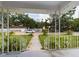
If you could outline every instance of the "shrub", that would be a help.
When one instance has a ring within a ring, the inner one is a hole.
[[[47,29],[43,29],[43,31],[42,29],[43,35],[47,35],[48,30]]]
[[[28,36],[33,36],[33,33],[29,33],[31,34],[28,34]]]
[[[67,33],[67,35],[72,35],[72,30],[68,30]]]
[[[13,32],[8,33],[11,35],[12,35],[15,33]]]

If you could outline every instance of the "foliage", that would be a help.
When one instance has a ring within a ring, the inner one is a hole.
[[[72,35],[73,31],[72,33],[72,30],[68,30],[67,33],[67,35]]]
[[[51,27],[50,30],[51,31],[55,32],[55,20],[56,22],[56,30],[59,31],[59,18],[60,20],[60,30],[61,32],[68,31],[69,30],[74,31],[74,28],[77,29],[73,26],[78,24],[75,23],[75,20],[73,19],[73,15],[75,12],[75,8],[71,10],[66,13],[64,13],[60,18],[59,15],[55,14],[51,15],[52,20],[51,18],[52,22],[50,24]]]
[[[29,33],[31,34],[28,34],[28,36],[33,36],[33,33]]]
[[[44,49],[44,40],[45,40],[47,35],[39,35],[39,39],[42,46],[42,49]]]
[[[48,29],[44,29],[42,30],[43,34],[43,35],[47,35],[48,31]]]
[[[10,32],[9,35],[11,35],[16,34],[14,32]]]
[[[38,22],[28,16],[28,13],[27,15],[21,14],[14,14],[16,15],[11,15],[10,20],[11,18],[10,23],[10,27],[20,27],[33,28],[42,28],[43,25],[42,24],[41,26],[42,22]]]
[[[79,31],[79,18],[75,18],[77,19],[74,19],[73,24],[72,22],[73,26],[73,30],[75,31]]]
[[[46,19],[43,25],[43,30],[42,28],[43,35],[47,35],[49,27],[49,23],[47,21],[49,20]]]
[[[79,36],[73,36],[73,35],[65,35],[64,34],[60,36],[60,42],[62,42],[60,43],[60,47],[62,50],[63,48],[74,48],[77,47],[77,44],[73,44],[74,42],[79,42]],[[55,43],[56,43],[56,49],[59,49],[58,45],[59,46],[58,42],[59,43],[59,38],[58,38],[58,35],[56,35],[56,42],[55,42],[55,37],[54,37],[54,34],[50,36],[42,35],[39,36],[39,39],[43,49],[45,49],[45,39],[48,43],[46,46],[49,46],[47,47],[48,49],[55,49]],[[64,40],[64,37],[65,37],[65,40]],[[78,47],[79,47],[79,44],[78,44]],[[68,37],[70,37],[68,38]],[[78,38],[77,37],[78,37]],[[70,39],[69,38],[70,38]],[[46,39],[47,39],[47,40]],[[78,41],[77,40],[78,40]]]
[[[13,32],[9,32],[11,33],[9,39],[9,51],[20,51],[20,44],[21,46],[21,50],[26,49],[28,45],[28,44],[30,41],[32,37],[33,36],[23,35],[12,35]],[[4,49],[6,53],[7,50],[7,36],[4,36]],[[0,36],[0,51],[2,49],[1,44],[1,40],[2,42],[1,38],[1,34]]]

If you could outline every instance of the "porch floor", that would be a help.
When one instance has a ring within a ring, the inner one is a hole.
[[[57,50],[49,51],[51,52],[43,50],[35,51],[32,50],[32,51],[18,52],[11,52],[7,54],[0,54],[0,57],[79,57],[79,48],[75,48],[73,49],[69,49]]]

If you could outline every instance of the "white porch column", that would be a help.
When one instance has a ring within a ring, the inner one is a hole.
[[[57,12],[58,18],[58,29],[59,27],[58,32],[58,46],[59,50],[61,47],[60,42],[61,44],[60,40],[60,37],[61,33],[60,35],[61,29],[61,22],[60,21],[61,13],[60,8]]]
[[[4,53],[4,18],[3,20],[4,13],[3,8],[1,8],[2,14],[2,53]]]

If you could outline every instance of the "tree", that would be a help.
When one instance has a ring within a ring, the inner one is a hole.
[[[73,24],[72,22],[73,26],[74,31],[79,31],[79,18],[75,18],[77,19],[74,19]]]
[[[28,13],[27,15],[21,14],[16,14],[18,15],[14,14],[16,15],[10,15],[10,27],[19,27],[32,28],[42,28],[43,27],[42,23],[43,25],[43,22],[37,22],[33,19],[28,16]]]
[[[52,18],[49,18],[51,22],[50,23],[50,30],[51,32],[55,32],[55,21],[56,23],[56,31],[59,31],[59,18],[60,20],[60,31],[63,32],[69,30],[74,30],[75,26],[74,28],[74,22],[75,24],[73,17],[74,11],[75,13],[75,8],[73,8],[73,9],[69,11],[66,13],[64,13],[60,18],[59,15],[55,14],[49,16]],[[77,25],[76,24],[76,26],[77,26]]]
[[[73,30],[73,22],[74,18],[73,20],[73,15],[75,11],[75,9],[71,10],[61,16],[60,21],[61,19],[61,29],[62,31]]]

